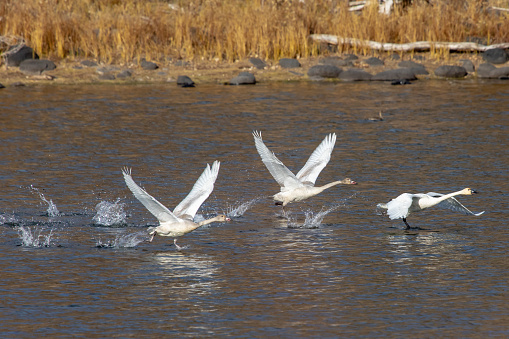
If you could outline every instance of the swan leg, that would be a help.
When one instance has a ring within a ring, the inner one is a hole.
[[[156,233],[155,231],[153,234],[152,232],[152,235],[149,241],[150,242],[152,242],[154,237]]]
[[[175,245],[177,250],[180,251],[182,250],[182,247],[179,246],[176,242],[177,242],[177,238],[174,238],[174,245]]]
[[[407,223],[406,218],[402,218],[403,222],[405,223],[406,227],[407,230],[413,228]]]

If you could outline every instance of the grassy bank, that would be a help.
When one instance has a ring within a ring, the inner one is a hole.
[[[446,1],[413,1],[413,5],[397,9],[389,16],[379,14],[376,6],[367,7],[360,14],[347,11],[348,0],[192,0],[186,1],[138,0],[2,0],[0,4],[0,35],[23,37],[41,56],[64,58],[90,58],[109,63],[122,63],[144,58],[155,61],[172,58],[233,61],[250,56],[276,60],[282,57],[302,57],[315,56],[321,52],[319,46],[308,39],[310,33],[323,33],[383,42],[404,43],[424,40],[431,41],[464,41],[469,37],[480,37],[487,43],[509,42],[509,12],[492,11],[487,8],[491,5],[509,8],[509,1],[452,0]],[[434,51],[438,56],[445,55],[445,51]],[[348,46],[339,46],[340,51],[345,51]],[[366,49],[352,52],[367,53]]]

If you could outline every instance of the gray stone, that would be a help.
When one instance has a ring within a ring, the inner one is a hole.
[[[341,59],[338,57],[328,57],[318,60],[319,64],[336,66],[337,67],[349,67],[353,66],[353,62],[350,60],[345,60]]]
[[[254,75],[252,73],[246,72],[240,72],[239,75],[230,80],[229,83],[231,85],[252,85],[256,84],[256,80]]]
[[[109,73],[102,73],[104,74],[100,74],[98,78],[101,80],[115,80],[115,76],[113,74]]]
[[[255,68],[260,69],[264,69],[266,67],[266,63],[259,58],[254,57],[250,57],[252,58],[249,58],[249,61]]]
[[[52,61],[43,59],[27,59],[20,63],[20,71],[28,75],[39,75],[43,73],[44,71],[53,70],[57,67],[56,66]]]
[[[187,87],[195,87],[195,84],[193,80],[189,77],[185,75],[179,75],[177,79],[177,84],[178,86],[186,88]]]
[[[116,75],[117,80],[118,79],[127,78],[132,76],[132,72],[128,70],[124,70],[122,71]]]
[[[362,61],[366,64],[372,66],[383,66],[384,64],[384,63],[381,59],[374,57],[372,57]]]
[[[89,60],[84,60],[79,63],[82,65],[88,67],[95,67],[99,65],[94,61],[90,60]]]
[[[499,79],[503,79],[507,80],[509,76],[509,67],[499,67],[501,68],[496,68],[490,72],[490,78]]]
[[[283,68],[296,68],[301,67],[301,65],[297,59],[289,58],[283,58],[279,60],[279,65]]]
[[[12,66],[16,67],[20,65],[24,60],[35,59],[39,59],[39,56],[34,52],[32,48],[25,45],[21,46],[18,45],[13,47],[3,54],[7,66]],[[20,48],[15,52],[11,52],[14,50]]]
[[[496,69],[496,67],[492,64],[488,63],[484,63],[480,65],[479,66],[477,70],[477,76],[480,78],[490,78],[491,74],[492,71]]]
[[[425,68],[425,66],[419,63],[413,61],[405,60],[398,63],[399,68],[400,67],[412,68],[416,67]]]
[[[141,59],[140,65],[143,69],[148,70],[154,70],[159,68],[159,67],[156,63],[148,61],[147,62],[144,58],[142,61]]]
[[[380,72],[373,76],[371,80],[384,81],[407,80],[415,80],[417,79],[414,72],[409,68],[397,68],[399,69],[388,70]]]
[[[368,81],[372,79],[373,75],[363,70],[357,69],[350,69],[342,72],[339,76],[340,79],[346,81]]]
[[[309,77],[330,78],[338,78],[338,77],[342,71],[342,69],[332,65],[315,65],[310,68],[307,73]]]
[[[468,73],[465,68],[461,66],[449,65],[443,65],[434,70],[435,75],[440,77],[453,78],[460,78],[465,77]]]
[[[4,85],[0,83],[0,89],[1,89],[6,87]]]
[[[358,60],[358,56],[357,56],[354,54],[345,54],[345,56],[344,60],[348,60],[352,61],[354,60]]]
[[[501,64],[506,63],[509,59],[509,55],[506,51],[506,50],[499,48],[493,48],[495,49],[490,49],[486,51],[482,54],[483,59],[487,62],[494,64]]]
[[[474,73],[475,71],[475,67],[472,61],[467,59],[461,59],[460,62],[462,62],[462,66],[465,68],[468,73]]]
[[[400,55],[396,53],[394,53],[391,55],[391,59],[394,60],[400,60]]]

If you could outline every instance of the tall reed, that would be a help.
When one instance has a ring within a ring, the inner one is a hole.
[[[319,54],[319,48],[307,38],[310,34],[320,33],[385,42],[404,43],[424,40],[433,41],[462,41],[471,36],[489,39],[489,43],[509,42],[509,13],[487,10],[487,3],[509,7],[509,0],[484,1],[474,0],[416,1],[404,8],[398,6],[390,16],[378,13],[377,6],[367,6],[360,14],[347,11],[347,0],[177,0],[170,4],[164,0],[3,0],[0,4],[0,35],[22,36],[39,54],[58,58],[90,57],[107,62],[130,62],[144,58],[159,60],[167,58],[235,60],[251,56],[277,60],[282,57],[304,57]],[[341,50],[350,50],[350,46],[339,46]],[[370,52],[362,48],[356,52],[365,53]]]

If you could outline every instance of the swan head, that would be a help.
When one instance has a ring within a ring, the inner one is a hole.
[[[466,188],[461,191],[463,195],[469,195],[475,194],[479,193],[474,190],[470,188]]]
[[[355,185],[358,183],[349,178],[344,178],[346,179],[341,180],[342,185],[343,184]]]
[[[225,215],[223,214],[216,216],[216,220],[222,222],[231,221],[231,219]]]

